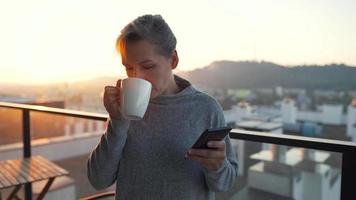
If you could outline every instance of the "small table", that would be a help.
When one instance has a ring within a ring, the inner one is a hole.
[[[21,159],[11,160],[0,160],[0,190],[6,188],[10,187],[15,186],[7,199],[18,198],[17,193],[20,189],[22,185],[42,180],[48,180],[46,184],[36,199],[40,200],[44,197],[56,177],[67,175],[69,174],[69,172],[50,161],[46,159],[41,156],[33,156],[35,157]],[[1,192],[0,194],[0,200],[1,200]]]

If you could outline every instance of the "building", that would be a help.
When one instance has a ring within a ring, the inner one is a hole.
[[[272,146],[270,144],[260,143],[255,143],[243,141],[237,141],[236,144],[232,144],[236,147],[238,155],[239,166],[239,174],[241,175],[245,175],[249,166],[253,165],[256,161],[249,159],[251,155],[264,149],[268,149]],[[236,124],[237,129],[241,129],[253,131],[258,131],[268,133],[278,134],[282,134],[282,124],[277,122],[268,122],[252,120],[245,120],[247,121],[242,121]]]
[[[246,119],[248,119],[251,115],[252,108],[250,106],[247,102],[241,102],[236,106],[232,106],[232,109],[227,111],[224,111],[224,114],[227,124],[233,127],[238,123],[245,120]]]
[[[334,154],[326,152],[266,144],[254,143],[239,141],[235,144],[238,152],[238,156],[240,164],[239,173],[247,178],[247,188],[251,188],[255,191],[259,191],[279,196],[288,199],[302,200],[306,199],[319,200],[339,199],[341,183],[340,163],[335,165],[328,162]],[[343,134],[342,129],[345,125],[347,120],[350,128],[355,128],[356,107],[352,105],[349,106],[349,116],[343,114],[341,105],[334,105],[328,104],[322,105],[318,111],[298,111],[294,101],[289,98],[285,98],[281,103],[279,108],[272,107],[263,109],[247,107],[245,103],[225,112],[229,114],[225,116],[227,122],[234,125],[235,128],[253,131],[259,131],[274,134],[284,134],[291,130],[293,134],[314,137],[321,137],[326,136],[332,139],[339,138],[348,139]],[[353,135],[352,130],[349,135]]]
[[[300,148],[291,148],[286,151],[286,147],[280,146],[275,146],[270,150],[265,150],[252,155],[251,158],[260,161],[250,167],[248,171],[248,187],[285,197],[297,200],[328,200],[339,199],[341,183],[341,173],[339,168],[336,168],[324,163],[329,158],[330,154],[326,152],[312,150],[308,150]]]
[[[40,139],[44,138],[68,136],[88,132],[104,131],[105,127],[105,123],[100,121],[94,120],[89,120],[72,117],[68,117],[38,112],[31,112],[31,133],[32,139]],[[16,143],[22,141],[22,128],[21,124],[22,114],[21,112],[17,110],[4,108],[0,108],[0,121],[3,122],[0,126],[0,131],[2,134],[0,145],[7,144]],[[0,101],[4,101],[12,103],[18,103],[34,105],[47,106],[57,108],[65,108],[65,102],[61,100],[56,99],[52,100],[39,100],[31,98],[11,97],[1,97]]]
[[[281,105],[281,109],[282,121],[284,123],[296,123],[296,108],[295,103],[292,99],[288,98],[285,98],[282,103]]]
[[[351,137],[352,139],[352,141],[356,141],[356,99],[353,99],[352,103],[348,106],[347,124],[347,136]]]
[[[321,122],[325,124],[338,125],[342,124],[343,122],[343,118],[342,120],[343,114],[342,109],[343,111],[342,105],[324,104],[323,106],[322,104],[322,109]]]

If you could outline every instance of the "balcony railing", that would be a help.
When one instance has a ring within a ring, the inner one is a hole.
[[[341,193],[341,200],[351,200],[355,198],[354,183],[356,179],[356,144],[352,142],[332,140],[325,139],[296,136],[255,132],[236,129],[233,129],[230,134],[230,138],[241,140],[274,144],[281,145],[315,149],[324,151],[337,152],[342,154],[342,162]],[[106,121],[108,116],[105,114],[101,114],[77,111],[39,106],[19,104],[0,102],[0,107],[21,110],[22,112],[23,138],[23,157],[31,157],[31,147],[30,140],[31,136],[30,127],[30,112],[38,112],[61,115],[86,119]],[[28,200],[32,198],[31,184],[25,184],[25,199]]]

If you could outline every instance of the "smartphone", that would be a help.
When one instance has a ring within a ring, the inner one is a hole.
[[[229,133],[232,129],[233,128],[227,127],[222,127],[220,128],[216,128],[206,129],[201,135],[192,147],[192,148],[197,149],[204,149],[209,148],[206,144],[210,141],[220,141],[224,139]]]

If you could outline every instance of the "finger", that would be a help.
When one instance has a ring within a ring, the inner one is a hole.
[[[109,89],[113,86],[105,86],[103,90],[100,95],[102,98],[104,97],[105,93],[109,93],[107,92],[112,89]]]
[[[120,102],[118,93],[116,88],[112,87],[114,88],[112,91],[112,88],[106,88],[106,89],[103,96],[104,105],[110,105],[114,103],[115,103],[115,104]]]
[[[120,103],[119,98],[107,98],[103,100],[109,104],[107,105],[119,105],[119,101]]]
[[[218,169],[221,165],[221,160],[212,159],[208,159],[196,156],[194,156],[188,159],[193,160],[197,162],[202,166],[210,170],[214,170]]]
[[[113,93],[117,93],[119,91],[118,88],[117,88],[113,86],[105,86],[105,92],[112,94]]]
[[[188,156],[197,156],[205,158],[224,158],[225,156],[225,152],[221,150],[213,149],[192,149],[188,151]]]
[[[120,91],[115,87],[111,86],[106,86],[105,89],[103,96],[104,100],[107,99],[117,98],[118,99],[120,95]]]
[[[225,150],[226,145],[224,140],[220,141],[209,141],[207,145],[209,148],[213,148],[223,150]]]
[[[192,155],[188,157],[189,160],[193,160],[198,162],[199,163],[203,165],[209,165],[214,163],[217,161],[214,159],[206,158],[198,156],[194,156]]]
[[[108,98],[105,98],[103,99],[104,105],[106,108],[110,108],[111,102],[114,102]]]
[[[121,88],[121,79],[118,79],[116,83],[116,87],[119,88]]]
[[[107,86],[106,88],[105,86],[105,90],[103,96],[105,101],[106,100],[115,98],[119,98],[119,93],[117,89],[117,88],[111,86]]]

